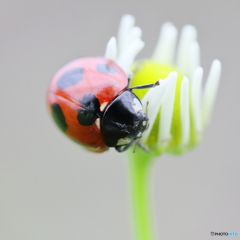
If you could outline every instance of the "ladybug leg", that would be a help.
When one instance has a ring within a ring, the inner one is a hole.
[[[140,89],[152,88],[157,86],[160,85],[160,80],[157,80],[156,82],[152,84],[140,85],[132,87],[128,87],[127,90]]]
[[[133,141],[128,144],[119,146],[115,146],[116,151],[120,152],[124,152],[125,151],[135,143],[134,150],[133,148],[133,152],[134,154],[136,150],[136,146],[138,146],[143,150],[148,153],[150,153],[149,149],[144,145],[139,142],[140,138],[136,141]]]
[[[146,146],[141,143],[140,144],[140,139],[142,138],[138,138],[135,142],[134,149],[133,148],[133,153],[137,152],[136,151],[136,146],[138,146],[144,151],[148,153],[150,153],[150,150],[146,147],[148,146]]]
[[[135,141],[133,141],[129,143],[128,144],[119,146],[115,146],[116,151],[120,152],[124,152],[126,150],[131,146],[132,146]]]
[[[144,145],[138,141],[136,144],[137,145],[143,150],[148,153],[150,153],[150,151],[147,147],[147,146]],[[135,150],[135,149],[134,148],[134,150]]]

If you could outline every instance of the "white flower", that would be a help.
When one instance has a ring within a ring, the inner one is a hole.
[[[214,60],[207,78],[204,88],[202,86],[203,70],[200,64],[200,48],[197,39],[197,32],[194,26],[188,25],[183,27],[178,44],[177,39],[178,31],[172,23],[168,22],[162,26],[157,44],[151,58],[135,63],[133,69],[133,76],[131,84],[135,86],[144,84],[153,83],[158,79],[162,79],[159,87],[152,88],[148,90],[136,90],[133,92],[141,98],[144,109],[146,109],[149,119],[149,127],[142,136],[141,143],[157,154],[164,152],[181,153],[199,143],[203,129],[209,122],[217,92],[221,71],[221,64],[219,60]],[[111,38],[107,46],[105,57],[117,62],[124,70],[127,74],[131,74],[131,67],[135,58],[139,51],[143,48],[144,44],[141,39],[141,32],[140,28],[134,26],[134,18],[130,15],[124,15],[120,24],[118,36],[118,44],[115,38]]]

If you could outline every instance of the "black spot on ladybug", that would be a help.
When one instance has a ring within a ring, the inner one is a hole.
[[[60,129],[64,132],[65,132],[68,126],[66,122],[65,117],[61,108],[59,104],[55,103],[54,102],[51,106],[52,111],[52,115],[54,120]]]
[[[84,98],[80,101],[79,101],[83,109],[78,110],[78,113],[77,118],[79,123],[84,126],[89,126],[93,124],[96,120],[98,118],[101,116],[100,108],[100,104],[98,99],[92,94],[86,94],[82,97]]]
[[[72,69],[63,74],[59,79],[57,85],[58,83],[58,88],[63,89],[68,88],[66,87],[72,86],[76,84],[83,79],[83,75],[84,69],[82,68],[76,68]]]
[[[117,72],[117,69],[113,66],[105,64],[97,64],[96,68],[97,70],[98,71],[104,73],[113,73]]]

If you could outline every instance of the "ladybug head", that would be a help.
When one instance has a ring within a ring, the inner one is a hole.
[[[138,139],[142,137],[142,133],[145,131],[148,126],[148,117],[143,111],[141,102],[135,94],[128,90],[125,90],[111,102],[110,102],[102,116],[101,124],[101,128],[102,134],[105,144],[109,147],[115,147],[117,151],[121,152],[125,150],[129,147]]]
[[[131,133],[130,132],[129,138],[135,140],[142,137],[142,133],[145,131],[148,126],[148,118],[145,113],[144,113],[140,111],[138,112],[137,112],[134,119],[133,128],[130,129]]]

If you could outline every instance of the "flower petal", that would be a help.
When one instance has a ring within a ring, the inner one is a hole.
[[[145,131],[141,140],[144,142],[147,140],[150,134],[154,123],[156,119],[158,113],[161,106],[164,94],[169,83],[168,79],[166,79],[160,82],[160,86],[154,87],[156,88],[151,88],[147,93],[142,100],[143,108],[143,109],[147,109],[147,114],[149,118],[149,126],[147,130]]]
[[[124,15],[123,16],[121,19],[118,32],[118,52],[120,56],[124,50],[124,48],[126,45],[126,37],[128,36],[130,29],[134,26],[135,20],[133,16],[128,14]]]
[[[192,41],[189,46],[188,51],[187,53],[186,53],[188,57],[187,61],[186,72],[185,71],[186,76],[189,76],[189,78],[192,78],[194,73],[196,69],[196,68],[200,66],[200,47],[197,41]]]
[[[144,46],[144,42],[141,39],[142,31],[139,27],[135,26],[134,27],[135,20],[133,16],[131,15],[124,15],[121,20],[118,33],[118,55],[115,61],[120,65],[127,74],[130,74],[130,69],[137,54],[141,51]]]
[[[116,61],[117,57],[117,47],[116,38],[114,37],[112,37],[107,44],[107,45],[105,53],[105,58],[110,59],[108,60]]]
[[[177,32],[178,32],[176,28],[172,23],[168,22],[167,22],[162,25],[162,26],[157,44],[153,53],[152,58],[154,60],[155,60],[160,63],[169,64],[173,64],[173,61],[175,52],[177,36]]]
[[[203,127],[202,124],[202,113],[201,109],[202,85],[203,69],[200,67],[198,67],[195,71],[192,79],[190,82],[190,94],[191,110],[193,121],[194,130],[198,133],[200,133],[201,132]]]
[[[203,123],[204,127],[209,121],[210,115],[212,111],[215,100],[220,78],[221,70],[221,63],[219,60],[215,59],[212,64],[207,81],[205,87],[203,95],[202,110]]]
[[[144,46],[144,42],[143,41],[139,39],[135,39],[135,41],[129,46],[128,47],[118,58],[116,62],[119,66],[121,66],[124,71],[128,74],[131,72],[130,70],[133,62],[137,54],[141,51]]]
[[[135,26],[131,28],[125,37],[124,42],[121,48],[122,48],[122,51],[120,52],[124,52],[126,48],[130,45],[137,39],[141,39],[142,32],[141,28],[140,28],[136,26]]]
[[[186,73],[188,68],[188,63],[189,63],[188,59],[189,57],[187,53],[189,52],[189,48],[191,43],[196,40],[197,36],[197,32],[194,26],[190,25],[187,25],[183,27],[180,38],[178,48],[177,59],[176,63],[178,68],[184,73]]]
[[[176,86],[177,79],[178,75],[177,72],[173,72],[169,74],[167,78],[169,82],[166,90],[164,95],[163,102],[161,108],[161,114],[159,126],[158,139],[158,144],[165,145],[171,138],[171,132],[170,134],[172,124],[172,120],[174,105]],[[163,80],[166,81],[166,80],[167,79]]]
[[[184,77],[181,85],[180,100],[180,108],[181,126],[181,137],[182,135],[181,141],[181,145],[184,146],[188,144],[190,136],[190,121],[189,102],[189,81],[187,77]]]

